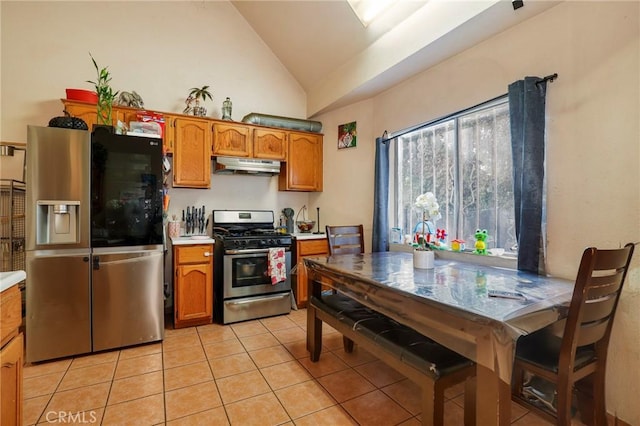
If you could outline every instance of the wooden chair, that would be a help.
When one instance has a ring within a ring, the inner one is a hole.
[[[329,255],[338,254],[351,254],[364,253],[364,238],[363,225],[355,225],[351,226],[326,226],[326,232],[329,248]]]
[[[606,425],[605,392],[605,374],[608,344],[618,301],[634,249],[634,244],[627,244],[624,248],[611,250],[585,249],[581,260],[567,317],[560,335],[554,331],[559,328],[552,326],[520,338],[517,342],[512,384],[512,398],[556,425],[571,425],[573,389],[576,388],[582,420],[589,424]],[[523,395],[524,377],[525,371],[554,384],[556,393],[555,411],[542,405],[535,405]],[[581,405],[580,399],[589,401]]]

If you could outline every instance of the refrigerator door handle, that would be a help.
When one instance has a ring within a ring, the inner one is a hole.
[[[99,270],[100,268],[100,257],[98,256],[93,256],[93,270]]]

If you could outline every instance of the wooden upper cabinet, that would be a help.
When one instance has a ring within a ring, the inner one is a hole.
[[[129,127],[131,121],[137,121],[137,114],[140,110],[128,107],[120,106],[114,106],[112,109],[112,119],[114,126],[117,126],[118,119]]]
[[[279,190],[284,191],[323,191],[323,136],[320,134],[296,132],[289,132],[288,149],[288,160],[284,165],[279,177]]]
[[[165,123],[163,146],[165,153],[173,154],[173,187],[210,188],[211,156],[242,157],[281,161],[282,165],[279,177],[279,191],[323,191],[323,134],[265,127],[249,124],[169,113],[164,115]],[[85,121],[91,130],[97,119],[97,105],[63,99],[63,103],[67,111],[73,116],[81,118]],[[112,115],[115,126],[118,119],[127,123],[136,119],[136,109],[125,107],[114,107]]]
[[[65,109],[71,116],[79,118],[85,121],[90,132],[92,129],[93,125],[97,123],[97,105],[76,101],[66,100],[62,100]],[[59,115],[63,115],[62,113]]]
[[[175,120],[179,117],[177,116],[168,114],[164,114],[165,126],[163,136],[163,149],[164,153],[169,154],[173,154],[174,150],[175,142]]]
[[[172,119],[172,126],[166,131],[173,131],[174,148],[173,153],[173,187],[181,187],[210,188],[211,146],[211,133],[209,129],[209,121],[202,119],[182,117],[183,116]]]
[[[252,157],[251,126],[234,123],[232,124],[217,122],[213,126],[213,156]]]
[[[64,99],[62,101],[65,109],[71,116],[80,118],[86,122],[89,131],[92,131],[93,125],[97,123],[97,105],[76,101]],[[136,114],[138,110],[132,108],[119,106],[112,106],[112,125],[116,127],[119,120],[128,126],[131,121],[136,121],[137,117]]]
[[[287,152],[287,132],[282,130],[255,128],[253,131],[253,157],[256,158],[285,161]]]

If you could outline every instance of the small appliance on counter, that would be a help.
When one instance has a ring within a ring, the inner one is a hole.
[[[282,211],[283,214],[285,219],[286,232],[290,234],[294,234],[294,222],[293,217],[295,213],[293,209],[291,208],[284,208]]]

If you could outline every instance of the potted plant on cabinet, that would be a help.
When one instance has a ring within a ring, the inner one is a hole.
[[[197,87],[190,89],[189,95],[185,102],[186,102],[187,106],[183,112],[186,114],[192,113],[195,116],[205,116],[207,112],[206,108],[200,105],[201,98],[204,103],[208,97],[211,101],[213,99],[211,94],[209,91],[209,86],[207,85],[201,88],[197,88]],[[195,105],[191,105],[193,102]]]
[[[107,69],[107,67],[100,69],[91,54],[90,55],[98,76],[95,81],[86,80],[88,82],[94,84],[96,92],[98,96],[97,111],[97,124],[100,125],[112,126],[112,105],[114,100],[118,94],[118,90],[114,92],[110,85],[111,77],[110,73]]]

